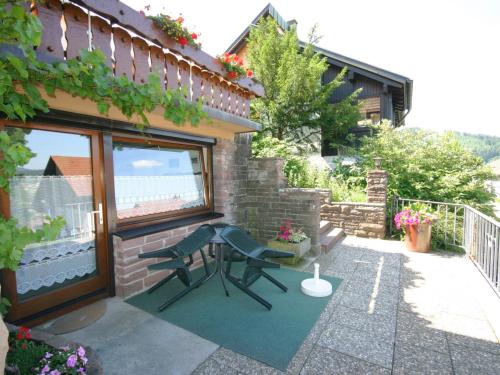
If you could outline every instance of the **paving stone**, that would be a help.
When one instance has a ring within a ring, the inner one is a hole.
[[[242,373],[246,375],[275,375],[284,374],[284,373],[276,369],[250,358],[222,347],[213,353],[210,359],[214,360],[223,366],[233,368]]]
[[[468,374],[495,375],[500,374],[500,356],[487,352],[475,350],[454,344],[450,344],[450,349],[453,366],[456,375]]]
[[[397,322],[396,339],[397,345],[408,345],[444,353],[448,353],[448,347],[445,332],[439,329],[437,317],[425,319],[415,314],[403,311],[398,312]]]
[[[487,342],[494,343],[498,343],[498,340],[494,333],[492,328],[487,321],[470,318],[464,316],[445,313],[440,313],[440,324],[443,330],[447,332],[452,342],[459,336],[462,336]]]
[[[344,306],[370,313],[388,315],[395,316],[397,309],[397,296],[385,294],[381,291],[374,295],[370,294],[360,294],[344,292],[339,303]]]
[[[380,338],[385,341],[394,341],[394,338],[396,326],[396,320],[393,316],[374,314],[369,314],[363,311],[349,308],[341,305],[336,308],[329,320],[333,323],[341,324],[357,330],[369,332],[371,334]]]
[[[191,375],[240,375],[242,374],[235,369],[226,365],[224,365],[212,359],[208,359],[199,366]]]
[[[446,335],[449,343],[470,348],[476,350],[487,352],[489,352],[492,354],[500,356],[500,344],[497,342],[488,341],[472,337],[446,332]]]
[[[324,347],[316,346],[300,373],[302,375],[319,375],[352,374],[358,374],[389,375],[391,370],[352,357]]]
[[[328,326],[323,334],[319,339],[318,344],[345,354],[382,366],[391,369],[393,352],[393,341],[384,341],[377,335],[369,332],[356,330],[340,324],[333,323]]]
[[[419,347],[404,344],[402,345],[397,344],[395,351],[393,371],[394,375],[400,374],[411,375],[411,374],[418,375],[422,374],[431,375],[440,375],[453,374],[453,370],[451,360],[449,354],[440,353],[435,351],[429,350]]]

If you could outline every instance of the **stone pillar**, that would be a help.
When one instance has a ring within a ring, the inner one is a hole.
[[[387,197],[388,173],[383,170],[372,170],[367,173],[367,199],[368,203],[380,203],[387,204]]]

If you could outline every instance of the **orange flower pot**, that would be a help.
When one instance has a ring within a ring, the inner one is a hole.
[[[416,225],[407,225],[405,235],[405,243],[408,250],[418,252],[427,252],[431,250],[431,224],[424,224],[423,223]]]

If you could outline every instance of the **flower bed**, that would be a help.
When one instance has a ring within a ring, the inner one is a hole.
[[[10,374],[23,375],[28,374],[51,375],[68,375],[101,374],[102,370],[99,365],[94,353],[78,344],[66,341],[60,337],[51,335],[40,331],[33,331],[24,327],[17,328],[13,326],[9,326],[9,349],[6,360],[6,374]]]

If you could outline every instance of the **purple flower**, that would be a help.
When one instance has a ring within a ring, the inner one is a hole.
[[[44,358],[47,359],[51,358],[53,355],[52,353],[46,352]]]
[[[81,346],[77,349],[77,353],[80,358],[86,357],[85,356],[86,352],[84,348]]]
[[[77,372],[83,375],[87,374],[85,373],[85,369],[81,367],[77,369]]]
[[[75,367],[76,364],[78,359],[76,355],[72,354],[74,355],[70,355],[67,360],[66,365],[71,368]]]
[[[49,375],[61,375],[60,371],[56,370],[54,370],[50,372]]]
[[[43,375],[48,372],[50,371],[50,369],[48,365],[45,365],[41,370],[40,374]]]

